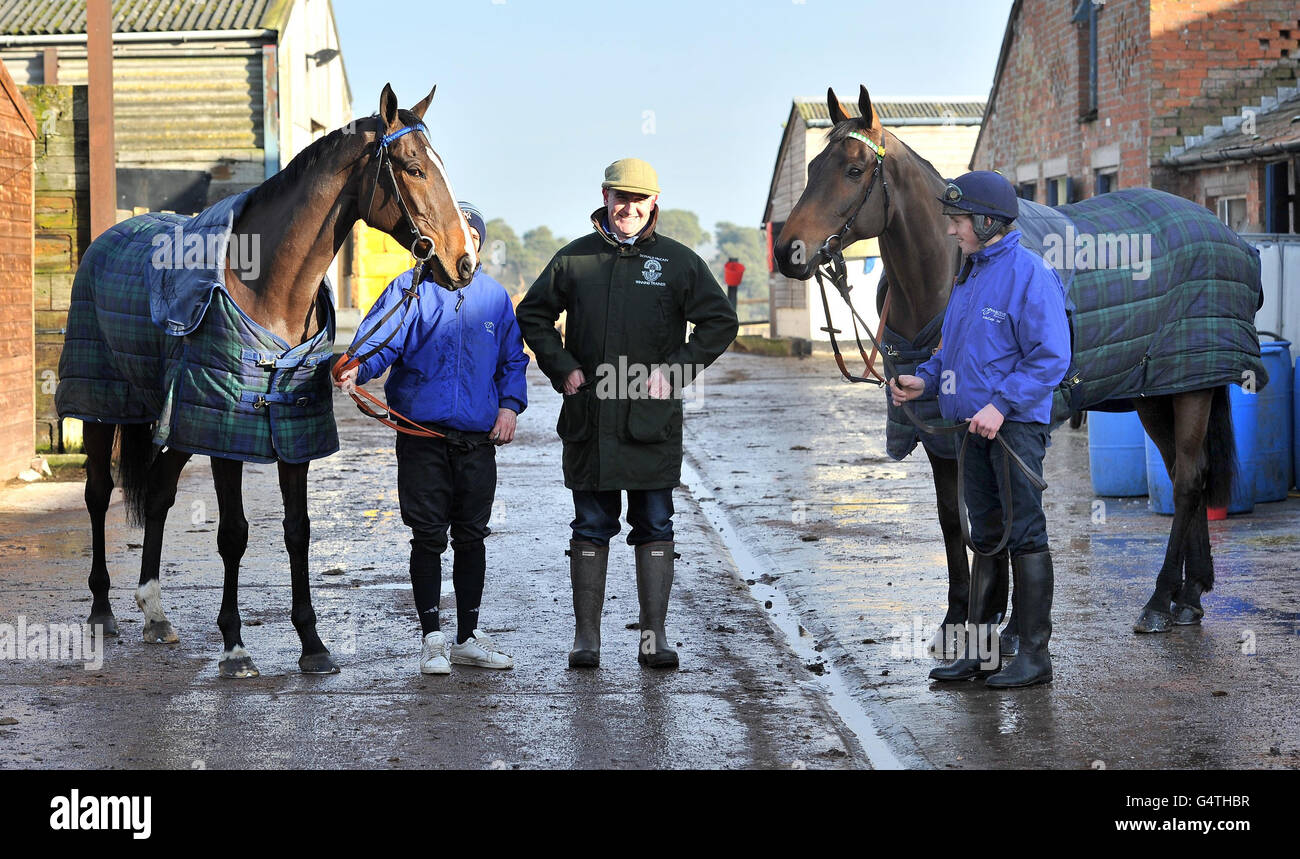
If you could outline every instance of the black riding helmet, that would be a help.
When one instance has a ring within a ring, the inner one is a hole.
[[[949,181],[939,199],[943,204],[943,215],[972,215],[974,233],[981,242],[985,242],[1006,225],[1014,221],[1019,215],[1018,199],[1012,184],[999,174],[991,171],[973,171]]]

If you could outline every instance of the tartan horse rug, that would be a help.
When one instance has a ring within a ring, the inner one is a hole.
[[[298,463],[327,456],[339,450],[329,371],[336,328],[330,286],[323,281],[316,301],[327,324],[310,340],[294,347],[250,319],[225,291],[224,274],[230,233],[247,197],[247,192],[219,202],[194,217],[152,213],[134,217],[106,231],[86,252],[74,280],[55,402],[59,416],[99,422],[156,424],[153,443],[191,453],[254,462]]]
[[[1225,226],[1214,214],[1190,200],[1152,189],[1127,189],[1052,208],[1021,199],[1016,227],[1022,231],[1022,244],[1039,254],[1057,271],[1065,288],[1073,341],[1073,364],[1054,397],[1053,427],[1066,419],[1073,410],[1132,411],[1134,398],[1205,389],[1252,379],[1258,391],[1267,383],[1254,318],[1263,301],[1258,251]],[[911,453],[918,440],[939,457],[956,458],[955,437],[919,434],[899,408],[889,405],[886,451],[897,461]],[[898,373],[909,373],[937,348],[943,315],[938,316],[912,342],[886,330],[886,343],[899,352]],[[915,401],[918,417],[938,417],[937,400]]]

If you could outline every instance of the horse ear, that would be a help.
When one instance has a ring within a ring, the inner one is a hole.
[[[879,118],[875,113],[867,90],[865,85],[860,85],[859,107],[863,118],[867,128],[874,129],[879,127]]]
[[[838,99],[835,94],[832,87],[828,87],[827,96],[827,102],[830,118],[833,125],[849,119],[847,113]]]
[[[432,100],[436,91],[436,84],[425,98],[412,108],[412,113],[422,121],[428,106]]]
[[[396,127],[398,115],[398,102],[391,85],[386,83],[381,93],[380,101],[379,116],[389,129]]]

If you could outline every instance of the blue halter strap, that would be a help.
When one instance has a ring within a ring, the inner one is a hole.
[[[407,134],[417,130],[423,132],[427,138],[428,134],[427,129],[423,123],[417,122],[416,124],[404,127],[382,137],[378,143],[379,149],[387,149],[389,145],[398,139]]]

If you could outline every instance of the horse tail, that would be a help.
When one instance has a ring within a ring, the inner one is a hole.
[[[127,523],[132,527],[142,528],[145,522],[149,471],[154,452],[152,424],[123,424],[118,426],[120,476],[126,503]]]
[[[1237,475],[1235,438],[1233,429],[1229,399],[1228,386],[1224,385],[1214,390],[1204,445],[1204,450],[1208,463],[1205,489],[1208,507],[1226,507],[1229,503],[1233,485]]]

